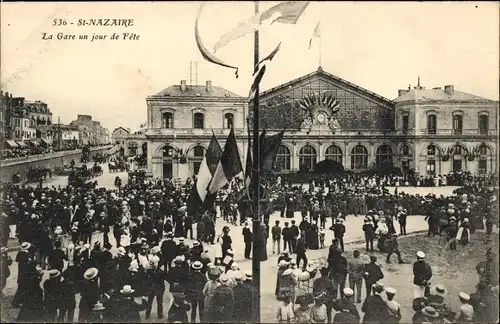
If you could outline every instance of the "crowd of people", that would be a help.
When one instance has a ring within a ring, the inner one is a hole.
[[[201,214],[190,213],[187,204],[193,181],[181,184],[166,180],[150,180],[137,173],[124,184],[120,183],[115,189],[99,188],[94,181],[60,188],[19,186],[8,183],[1,184],[1,203],[2,273],[8,273],[10,262],[5,249],[9,238],[18,240],[21,248],[14,261],[18,262],[17,291],[11,306],[20,308],[18,321],[51,321],[107,322],[111,321],[138,322],[142,311],[150,318],[153,300],[157,300],[159,319],[166,315],[171,322],[194,322],[197,318],[202,322],[251,322],[251,273],[242,273],[235,262],[229,226],[225,226],[220,234],[216,232],[216,223],[221,222],[242,227],[246,258],[251,258],[252,229],[247,220],[253,214],[248,200],[235,201],[235,196],[230,190],[222,191],[217,201],[217,207]],[[320,271],[331,283],[338,283],[337,294],[349,296],[350,290],[344,291],[347,274],[339,270],[344,264],[343,247],[346,215],[365,216],[363,228],[367,240],[366,249],[372,251],[375,239],[380,251],[386,252],[389,263],[392,252],[398,256],[396,228],[404,235],[406,216],[416,214],[427,215],[430,236],[445,233],[452,249],[455,241],[466,245],[472,231],[484,227],[483,219],[488,207],[486,185],[494,183],[495,179],[471,178],[464,174],[452,181],[465,183],[469,193],[448,197],[431,195],[423,196],[405,194],[403,187],[392,193],[385,189],[384,178],[337,178],[305,189],[280,181],[268,188],[269,202],[263,209],[261,261],[267,260],[267,237],[272,237],[273,245],[279,249],[283,240],[283,247],[296,255],[295,263],[286,257],[283,275],[289,270],[312,274],[306,254],[307,250],[324,248],[324,231],[332,230],[335,237],[329,256],[329,266]],[[279,222],[270,227],[270,214],[277,210],[284,219],[293,217],[295,211],[300,211],[303,220],[297,225],[293,220],[281,228]],[[320,321],[324,296],[316,298],[309,314],[312,321]],[[366,290],[380,296],[380,278],[370,279]],[[336,303],[327,298],[328,309],[344,310],[343,301]],[[289,306],[292,295],[282,294],[280,283],[276,293]],[[361,287],[359,278],[349,278],[353,283],[359,300]],[[220,244],[214,255],[208,252],[207,245]],[[167,291],[170,302],[164,313],[163,296]],[[80,295],[78,318],[74,318],[77,294]],[[93,238],[96,231],[105,234],[96,242]],[[43,272],[48,272],[49,278],[40,286]],[[279,321],[292,321],[292,317],[290,312]],[[186,237],[195,240],[190,247],[185,242]],[[310,308],[301,301],[301,311]],[[2,275],[2,290],[7,279]]]

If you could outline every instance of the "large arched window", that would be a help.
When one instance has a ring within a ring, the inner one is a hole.
[[[204,129],[204,114],[202,113],[198,112],[194,114],[193,127],[193,128],[198,129]]]
[[[193,171],[194,175],[198,175],[199,170],[205,154],[205,148],[202,146],[198,145],[193,148],[192,151]]]
[[[234,115],[231,113],[225,113],[224,116],[224,128],[229,129],[234,127]]]
[[[405,144],[404,143],[401,147],[401,155],[404,156],[409,156],[411,155],[410,151],[411,152],[409,145]]]
[[[171,129],[174,127],[173,124],[173,113],[171,112],[164,112],[162,115],[162,126],[163,128],[167,128]]]
[[[428,134],[436,134],[437,124],[437,119],[435,114],[429,114],[427,117],[427,130]]]
[[[163,149],[163,157],[166,158],[173,158],[176,154],[176,149],[174,147],[166,145]]]
[[[479,125],[478,126],[480,135],[488,135],[489,127],[489,117],[487,113],[480,113],[478,120]]]
[[[301,148],[299,152],[299,163],[300,167],[305,169],[306,170],[313,170],[315,165],[317,161],[317,154],[316,150],[313,146],[307,145]]]
[[[462,134],[463,126],[463,116],[460,114],[456,114],[454,115],[453,116],[453,130],[455,135],[459,135]]]
[[[351,169],[355,170],[360,169],[367,169],[368,167],[368,152],[366,148],[361,145],[357,145],[352,149],[351,154]]]
[[[438,150],[436,146],[431,144],[427,146],[427,160],[426,171],[428,175],[435,175],[436,173],[436,158],[438,154]]]
[[[488,157],[490,154],[490,149],[485,145],[483,144],[479,146],[478,151],[478,173],[481,175],[486,175],[488,172]]]
[[[332,160],[341,164],[343,164],[342,157],[342,149],[336,145],[332,145],[328,147],[325,152],[325,159],[330,160]]]
[[[389,164],[393,162],[393,154],[392,150],[390,146],[384,144],[377,148],[376,153],[376,164],[379,166],[385,164]]]
[[[276,168],[281,171],[286,170],[290,170],[291,168],[291,155],[290,151],[287,146],[281,145],[280,145],[277,151],[275,165]]]

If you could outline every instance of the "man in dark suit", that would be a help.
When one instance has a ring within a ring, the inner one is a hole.
[[[363,319],[362,323],[379,324],[386,323],[387,320],[390,314],[387,304],[384,300],[381,295],[384,290],[383,284],[376,283],[373,287],[373,295],[368,296],[363,304],[361,310],[365,313]]]
[[[253,235],[249,226],[248,227],[248,222],[245,222],[245,225],[243,229],[242,228],[242,232],[244,239],[245,246],[245,250],[244,254],[246,259],[251,259],[251,251],[252,247]]]
[[[384,278],[384,276],[379,265],[376,262],[378,257],[374,256],[370,256],[370,263],[366,264],[363,271],[363,276],[365,280],[366,291],[367,297],[371,294],[372,290],[372,285],[376,283],[378,281]]]

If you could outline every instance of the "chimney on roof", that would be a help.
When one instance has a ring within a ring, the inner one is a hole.
[[[206,90],[207,92],[211,91],[212,86],[212,82],[210,81],[206,81]]]
[[[187,90],[187,85],[186,80],[181,80],[181,91],[183,92]]]
[[[406,93],[410,91],[410,90],[405,89],[402,89],[398,90],[398,97],[399,97]]]
[[[452,95],[454,92],[454,86],[452,85],[445,85],[444,88],[444,90],[447,94]]]
[[[415,90],[422,90],[426,88],[422,86],[420,84],[420,76],[418,76],[418,79],[417,86],[414,87]]]

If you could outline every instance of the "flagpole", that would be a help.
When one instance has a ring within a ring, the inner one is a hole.
[[[319,67],[321,67],[321,58],[322,46],[321,42],[322,36],[321,38],[321,34],[320,32],[319,39]]]
[[[252,297],[253,323],[260,323],[260,264],[261,252],[260,243],[261,239],[260,216],[260,184],[260,172],[259,127],[259,84],[257,84],[253,101],[253,160],[251,184],[252,191],[253,217],[253,252],[252,256],[253,292]],[[259,32],[257,29],[254,33],[254,72],[258,73],[259,55]],[[257,0],[254,3],[255,14],[259,14],[259,4]]]

